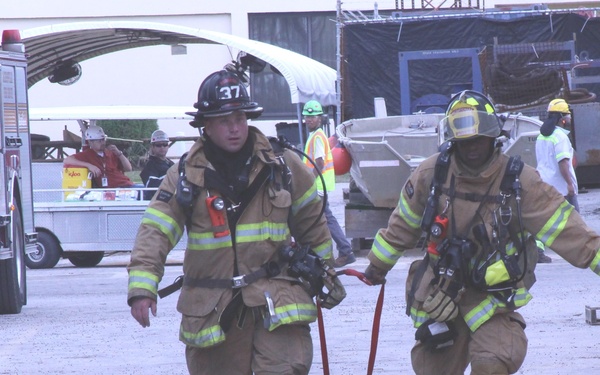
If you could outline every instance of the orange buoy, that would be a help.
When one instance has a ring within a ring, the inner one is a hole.
[[[343,175],[349,172],[352,164],[352,159],[349,153],[346,148],[340,145],[335,146],[337,147],[332,148],[332,155],[334,163],[334,169],[335,175]]]
[[[333,135],[328,138],[328,142],[331,150],[332,148],[332,151],[337,144],[338,144],[338,140],[336,135]]]

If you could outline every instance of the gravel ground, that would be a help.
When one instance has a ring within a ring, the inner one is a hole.
[[[175,308],[177,298],[175,294],[159,302],[158,316],[151,321],[151,327],[143,329],[131,318],[126,301],[127,274],[125,268],[129,254],[116,254],[105,258],[98,267],[86,269],[73,267],[68,261],[62,259],[55,268],[46,270],[28,270],[29,299],[21,314],[0,316],[0,374],[186,374],[184,347],[178,340],[179,315]],[[550,251],[554,263],[538,265],[536,285],[532,288],[534,299],[521,311],[528,324],[526,331],[529,339],[528,356],[518,374],[559,374],[572,375],[597,373],[600,368],[599,338],[600,326],[586,324],[585,306],[600,306],[600,298],[597,287],[599,280],[591,271],[576,269]],[[380,287],[368,287],[355,278],[344,277],[348,297],[336,309],[323,311],[331,374],[366,374],[369,355],[373,315]],[[409,352],[414,342],[414,331],[410,319],[405,315],[404,284],[408,267],[420,254],[411,253],[401,259],[388,277],[374,374],[412,374]],[[582,213],[591,227],[600,232],[600,210],[597,206],[600,196],[600,190],[592,190],[580,196]],[[172,252],[166,271],[165,283],[172,280],[181,273],[182,252]],[[314,323],[313,336],[315,352],[311,374],[323,374],[318,331]],[[342,183],[332,195],[330,202],[337,217],[343,223]],[[363,272],[368,263],[363,256],[350,266]]]

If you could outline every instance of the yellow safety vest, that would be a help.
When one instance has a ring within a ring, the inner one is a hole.
[[[335,189],[335,177],[333,157],[328,140],[324,132],[320,127],[318,129],[310,133],[309,137],[308,137],[305,149],[305,153],[313,159],[314,155],[316,142],[322,142],[323,144],[325,153],[323,170],[321,172],[325,181],[325,186],[327,191],[330,192]],[[316,180],[317,184],[317,188],[319,192],[323,191],[322,179],[318,178]],[[311,170],[315,168],[312,163],[304,156],[303,161]]]

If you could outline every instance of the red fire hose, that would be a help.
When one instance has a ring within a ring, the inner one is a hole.
[[[376,305],[374,316],[372,329],[371,346],[367,371],[367,375],[372,375],[376,356],[378,341],[381,316],[384,299],[384,284],[382,284]],[[323,368],[324,375],[330,375],[326,343],[325,333],[322,314],[322,310],[319,302],[317,300],[318,324],[320,339]],[[353,269],[346,269],[336,272],[337,276],[342,275],[354,276],[356,277],[367,285],[372,286],[371,282],[366,277],[363,273]]]

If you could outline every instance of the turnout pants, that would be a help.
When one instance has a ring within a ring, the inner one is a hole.
[[[523,363],[527,349],[527,340],[524,330],[525,324],[521,314],[514,312],[495,315],[474,332],[471,332],[461,316],[454,320],[455,326],[458,333],[455,342],[452,346],[433,352],[418,341],[411,351],[411,357],[413,369],[417,375],[463,375],[470,362],[472,375],[504,375],[516,373]]]
[[[239,319],[235,322],[227,333],[225,342],[216,346],[207,348],[186,347],[186,360],[189,373],[193,375],[212,375],[217,374],[240,375],[307,375],[312,364],[313,348],[309,324],[287,325],[281,326],[271,332],[264,328],[263,319],[260,308],[248,308],[245,319]]]

